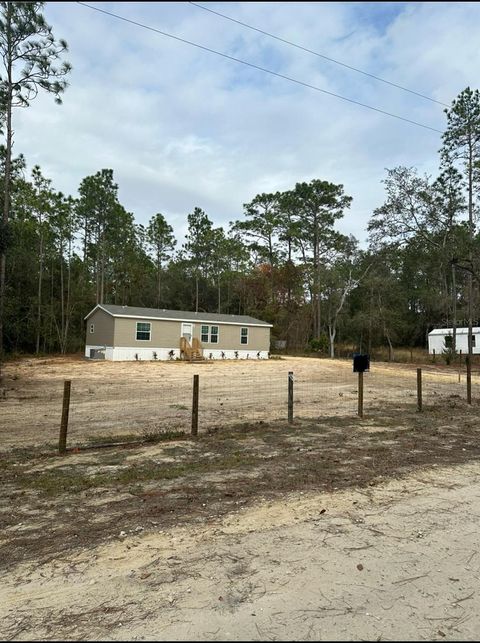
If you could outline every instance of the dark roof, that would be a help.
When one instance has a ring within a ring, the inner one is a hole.
[[[264,321],[248,316],[242,315],[233,315],[210,313],[160,309],[125,306],[106,304],[99,304],[85,317],[88,318],[97,308],[101,308],[113,316],[148,318],[167,320],[171,319],[185,321],[214,322],[226,324],[233,324],[258,325],[271,327],[272,325]]]

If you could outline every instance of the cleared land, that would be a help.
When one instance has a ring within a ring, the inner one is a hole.
[[[190,364],[111,364],[66,360],[26,361],[9,365],[7,394],[0,411],[10,414],[9,427],[3,425],[0,479],[0,637],[11,640],[53,639],[82,640],[234,640],[403,639],[476,639],[480,622],[476,605],[480,589],[477,521],[480,513],[480,404],[466,405],[458,374],[439,367],[425,378],[426,402],[424,414],[415,412],[415,369],[375,364],[366,385],[366,418],[356,419],[356,382],[349,363],[296,359],[260,363]],[[196,372],[213,387],[232,389],[240,374],[253,392],[259,380],[268,382],[270,394],[260,390],[252,408],[265,419],[239,422],[222,411],[229,421],[221,427],[218,414],[197,438],[165,439],[166,421],[152,420],[148,444],[79,451],[60,458],[55,452],[60,406],[45,398],[53,385],[70,376],[77,394],[79,421],[72,439],[87,443],[89,437],[129,438],[116,404],[110,402],[109,424],[96,427],[89,396],[121,390],[128,378],[139,386],[129,388],[136,409],[149,408],[146,417],[163,412],[165,397],[159,395],[152,407],[140,385],[148,377],[152,389],[158,389],[175,376],[187,383],[176,391],[176,404],[190,394],[191,375]],[[312,418],[298,417],[292,426],[283,419],[268,421],[268,400],[277,377],[286,396],[287,371],[295,372],[296,411],[317,409]],[[55,420],[53,427],[45,421],[43,412]]]
[[[64,379],[72,379],[72,391],[69,430],[69,444],[74,445],[119,435],[139,438],[146,434],[169,431],[190,431],[193,373],[200,374],[200,432],[241,422],[287,418],[287,380],[289,370],[294,373],[294,415],[298,418],[351,417],[357,410],[357,378],[350,361],[288,357],[280,360],[265,360],[217,361],[193,364],[180,362],[89,362],[79,358],[24,359],[7,365],[4,383],[4,396],[0,398],[0,449],[55,444],[58,440]],[[365,376],[365,411],[372,414],[389,412],[389,407],[400,404],[412,407],[416,404],[416,365],[391,365],[376,362]],[[424,367],[424,395],[426,404],[434,404],[438,400],[465,398],[465,376],[438,364]],[[480,379],[476,373],[473,378],[474,394],[480,393]]]

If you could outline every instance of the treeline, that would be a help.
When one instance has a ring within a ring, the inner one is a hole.
[[[289,191],[255,195],[226,229],[216,225],[199,206],[186,215],[188,228],[185,239],[178,239],[164,214],[155,212],[145,227],[119,202],[113,169],[102,169],[81,181],[76,195],[59,193],[37,165],[28,171],[24,156],[12,157],[15,108],[29,106],[39,92],[47,92],[60,103],[71,67],[63,58],[68,44],[56,38],[43,16],[43,2],[0,2],[0,128],[6,142],[0,149],[0,198],[3,205],[0,227],[0,367],[3,351],[37,353],[79,351],[84,346],[84,317],[96,303],[104,303],[251,315],[273,323],[273,340],[285,340],[288,350],[309,348],[333,355],[338,341],[369,352],[376,346],[425,346],[427,333],[435,326],[453,326],[478,323],[478,286],[480,241],[476,228],[480,179],[480,98],[478,90],[465,89],[446,111],[446,126],[439,152],[438,177],[421,176],[414,167],[397,167],[386,171],[384,202],[374,211],[368,225],[368,247],[363,250],[353,236],[340,234],[335,226],[351,206],[352,199],[341,186],[319,179],[293,183]]]
[[[369,246],[362,250],[354,237],[340,234],[334,227],[352,204],[343,187],[321,180],[296,183],[289,191],[257,195],[243,207],[243,216],[225,228],[216,226],[199,206],[186,215],[188,227],[185,239],[179,241],[163,213],[155,213],[145,227],[119,201],[113,171],[107,168],[83,179],[75,196],[58,193],[37,165],[28,175],[24,158],[13,159],[4,339],[7,352],[67,352],[81,350],[85,336],[83,317],[97,302],[137,306],[251,315],[273,323],[273,339],[287,340],[287,348],[321,350],[333,356],[338,340],[368,352],[379,345],[424,346],[431,327],[468,324],[468,279],[473,278],[473,313],[477,316],[480,239],[475,230],[480,160],[480,101],[478,92],[466,89],[447,112],[448,124],[441,153],[438,177],[420,176],[414,168],[399,167],[386,171],[384,203],[375,210],[368,225]]]

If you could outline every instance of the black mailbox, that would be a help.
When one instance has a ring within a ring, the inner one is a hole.
[[[353,353],[353,372],[364,372],[369,370],[370,362],[370,358],[368,354]]]

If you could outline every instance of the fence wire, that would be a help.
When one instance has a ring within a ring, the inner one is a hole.
[[[304,374],[298,377],[293,373],[294,398],[293,416],[300,418],[316,418],[337,415],[350,415],[356,412],[358,397],[358,380],[356,374],[349,370],[343,368],[335,373],[314,373]]]
[[[199,434],[213,427],[230,426],[246,422],[288,420],[288,373],[293,367],[293,419],[320,419],[335,416],[356,416],[358,406],[358,375],[352,371],[351,360],[312,360],[300,363],[267,361],[257,364],[235,364],[221,370],[216,365],[172,364],[167,366],[144,364],[124,365],[118,371],[115,365],[81,365],[71,376],[72,386],[68,432],[68,445],[107,441],[128,436],[140,439],[156,432],[190,432],[192,421],[192,401],[193,373],[199,373]],[[46,370],[30,378],[22,374],[19,382],[6,391],[0,402],[0,449],[58,443],[65,371]],[[417,406],[417,368],[413,365],[372,363],[370,371],[364,374],[364,414],[388,414],[400,407],[412,409]],[[422,366],[423,408],[438,406],[450,400],[466,400],[466,365],[450,368],[432,364]],[[472,400],[480,400],[480,369],[472,370]]]
[[[176,376],[160,381],[151,381],[139,378],[120,383],[109,383],[104,386],[99,386],[93,393],[91,401],[83,401],[78,404],[78,413],[75,413],[75,404],[72,404],[71,419],[69,425],[75,431],[96,440],[103,436],[130,435],[141,438],[157,432],[178,431],[187,431],[190,424],[192,399],[190,378]],[[88,429],[86,433],[85,429],[86,418]],[[77,397],[82,398],[80,390]]]
[[[199,425],[203,428],[208,428],[223,425],[229,425],[249,421],[271,420],[287,417],[287,402],[288,380],[286,375],[279,375],[271,377],[246,377],[237,382],[224,378],[218,382],[200,379]]]

